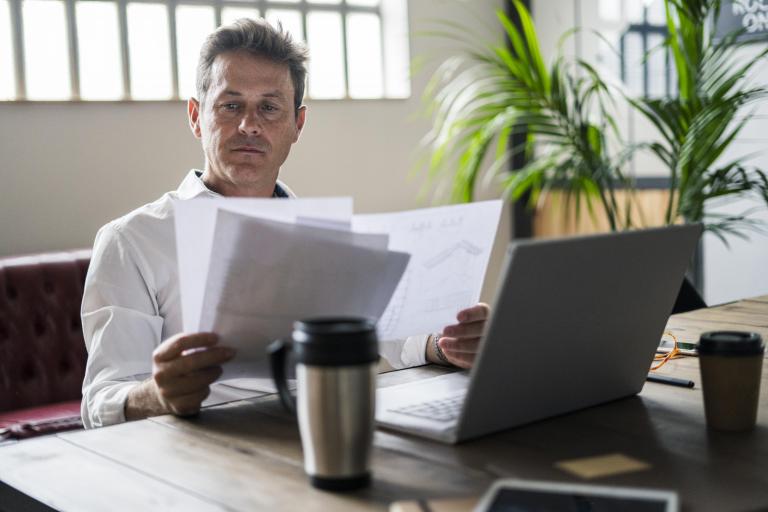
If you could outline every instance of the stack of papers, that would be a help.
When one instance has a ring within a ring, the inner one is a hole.
[[[222,343],[237,349],[237,357],[225,366],[224,378],[269,376],[265,347],[273,340],[290,336],[294,320],[322,316],[363,316],[376,320],[379,340],[389,340],[438,331],[455,321],[456,312],[477,303],[501,212],[501,201],[493,201],[385,214],[353,215],[350,198],[296,199],[291,200],[218,198],[174,202],[180,289],[184,331],[189,332],[211,331],[219,334]]]

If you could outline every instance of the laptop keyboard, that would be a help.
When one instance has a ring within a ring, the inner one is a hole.
[[[412,416],[445,422],[453,421],[458,419],[466,393],[466,389],[455,394],[439,399],[416,403],[396,408],[388,409],[389,411]]]

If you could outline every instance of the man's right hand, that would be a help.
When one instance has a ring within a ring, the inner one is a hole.
[[[153,376],[129,392],[125,407],[126,420],[138,419],[156,415],[170,413],[182,416],[192,415],[198,412],[202,402],[210,392],[210,386],[222,373],[221,364],[231,359],[235,353],[234,349],[218,345],[218,335],[211,333],[197,333],[193,334],[178,334],[162,342],[153,352]]]

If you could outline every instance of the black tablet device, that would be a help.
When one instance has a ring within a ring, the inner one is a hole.
[[[507,479],[495,481],[475,508],[475,512],[610,512],[618,511],[629,512],[678,512],[678,495],[671,491],[593,485]]]

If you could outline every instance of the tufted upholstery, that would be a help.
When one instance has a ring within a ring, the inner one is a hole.
[[[85,277],[90,259],[90,250],[68,252],[0,259],[0,413],[80,399],[86,356],[80,318],[80,308]]]

